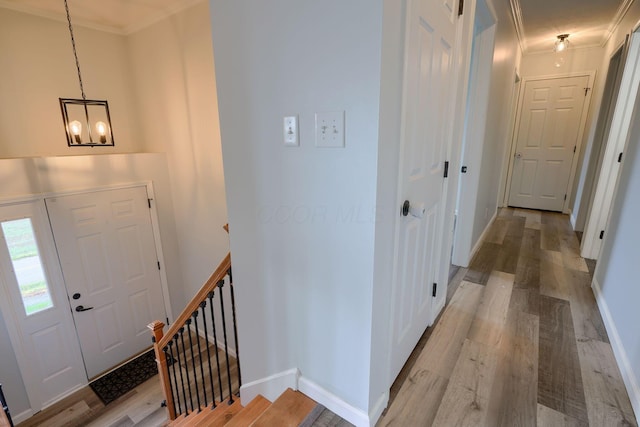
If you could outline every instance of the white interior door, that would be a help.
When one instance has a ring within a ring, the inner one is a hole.
[[[400,216],[397,225],[395,271],[395,282],[393,286],[393,322],[391,356],[391,380],[396,377],[431,320],[433,283],[438,275],[439,249],[443,237],[442,216],[445,156],[451,130],[451,117],[453,93],[453,52],[455,40],[457,17],[457,3],[453,0],[438,1],[430,0],[409,1],[407,13],[407,30],[404,87],[402,141],[399,185],[400,205],[405,199],[411,204],[406,216]]]
[[[513,161],[513,168],[509,198],[509,206],[556,211],[563,211],[565,204],[574,159],[582,133],[588,97],[589,76],[569,77],[527,81],[524,88],[518,126],[516,133],[516,150]]]
[[[2,239],[0,246],[0,308],[5,319],[32,410],[36,412],[87,383],[85,372],[63,282],[43,200],[0,206],[0,235]]]
[[[146,190],[145,186],[132,188],[92,192],[45,199],[65,280],[88,377],[95,377],[151,346],[150,336],[146,326],[153,320],[165,318],[161,283]]]

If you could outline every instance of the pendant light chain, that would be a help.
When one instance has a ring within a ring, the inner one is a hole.
[[[69,9],[67,2],[67,0],[64,0],[64,2],[69,29],[76,66],[78,75],[79,83],[83,100],[86,100],[86,96],[84,90],[83,83],[81,75],[80,67],[77,53],[76,48],[75,40],[72,26],[71,21]]]

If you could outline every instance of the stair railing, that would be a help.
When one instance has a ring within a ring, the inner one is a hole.
[[[230,254],[229,253],[171,326],[163,333],[164,323],[156,320],[148,326],[152,331],[155,354],[161,383],[170,421],[181,415],[200,411],[208,406],[215,408],[218,403],[228,399],[229,404],[233,403],[241,382],[235,306]],[[238,381],[237,388],[232,386],[232,367],[233,363],[229,345],[232,333],[234,341]],[[227,319],[229,309],[225,307],[225,299],[231,302],[231,319]],[[232,331],[228,331],[228,320],[232,320]],[[216,317],[221,321],[221,325],[216,325]],[[228,290],[225,297],[224,289]]]
[[[10,413],[4,394],[2,390],[2,384],[0,384],[0,406],[2,410],[0,412],[0,427],[8,426],[13,427],[14,425],[12,421]]]

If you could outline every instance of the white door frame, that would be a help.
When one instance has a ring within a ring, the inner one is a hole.
[[[0,207],[8,205],[41,201],[44,210],[44,200],[47,198],[90,193],[107,190],[113,190],[145,186],[150,202],[150,214],[157,256],[162,267],[159,272],[164,306],[166,314],[170,319],[174,318],[171,309],[164,257],[161,241],[158,216],[153,185],[151,181],[129,183],[95,187],[66,191],[41,193],[37,194],[6,198],[0,198]],[[12,343],[14,352],[18,361],[25,360],[25,351],[23,347],[17,348],[16,343],[20,343],[16,321],[13,311],[6,311],[4,318]],[[60,271],[60,283],[64,283],[55,247],[53,248],[55,263],[54,267],[56,271]],[[30,395],[28,386],[25,382],[30,402],[38,402],[37,397],[34,401]],[[75,337],[75,327],[71,319],[71,326]],[[1,286],[0,288],[0,296],[5,297]],[[47,407],[56,402],[46,402]],[[31,411],[37,411],[44,408],[31,409]],[[68,293],[65,284],[64,294]],[[78,348],[78,357],[82,358]],[[72,393],[75,389],[66,394]],[[88,381],[82,385],[87,385]],[[62,395],[60,399],[66,396]]]
[[[469,79],[468,100],[465,104],[466,109],[464,123],[464,133],[459,165],[471,166],[465,175],[459,175],[456,205],[457,214],[451,261],[456,266],[467,267],[473,255],[473,230],[479,185],[478,174],[481,169],[482,152],[484,144],[489,100],[490,82],[492,68],[497,18],[492,6],[487,2],[479,0],[476,7],[482,4],[487,8],[492,23],[488,25],[480,32],[474,35],[471,69]],[[456,174],[460,173],[459,169],[451,172]]]
[[[572,159],[570,175],[567,187],[567,197],[563,204],[562,212],[566,214],[570,214],[571,190],[573,186],[577,169],[577,159],[579,159],[582,148],[587,118],[591,107],[591,101],[596,73],[594,69],[593,71],[576,72],[553,75],[548,75],[528,77],[522,78],[514,131],[512,135],[510,152],[508,173],[507,173],[503,205],[508,207],[508,201],[511,188],[511,183],[517,145],[517,138],[524,100],[523,94],[526,89],[526,83],[532,81],[588,76],[588,84],[589,90],[585,98],[585,103],[580,120],[579,129],[576,145],[576,151]]]
[[[618,160],[619,153],[625,153],[640,83],[640,35],[637,25],[632,35],[628,54],[624,67],[623,75],[608,137],[599,178],[597,183],[592,206],[584,231],[581,248],[581,256],[590,259],[598,259],[601,247],[600,233],[606,230],[614,196],[617,190],[620,167]]]

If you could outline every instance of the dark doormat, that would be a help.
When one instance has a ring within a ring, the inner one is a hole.
[[[154,350],[152,349],[125,364],[111,372],[88,384],[105,405],[115,400],[157,374],[158,372],[155,357]]]

